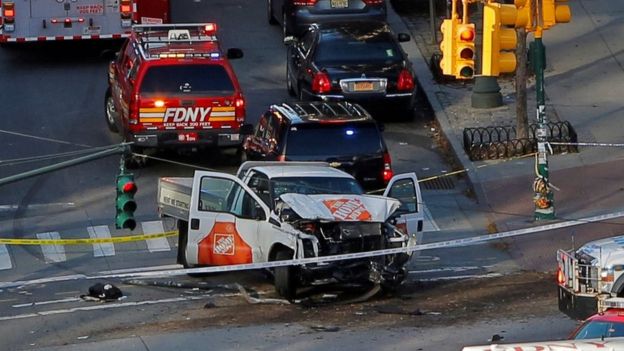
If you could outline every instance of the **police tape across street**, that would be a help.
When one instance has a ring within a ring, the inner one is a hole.
[[[418,244],[414,246],[336,255],[256,263],[177,269],[106,274],[88,275],[79,274],[57,277],[44,278],[26,281],[0,282],[0,289],[30,285],[82,279],[86,280],[159,277],[164,277],[191,274],[225,272],[271,268],[284,266],[312,264],[380,256],[435,249],[461,247],[474,245],[493,240],[515,237],[574,226],[624,217],[624,211],[611,213],[562,222],[527,228],[497,233],[424,244]]]

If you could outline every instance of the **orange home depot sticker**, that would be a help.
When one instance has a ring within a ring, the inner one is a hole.
[[[241,237],[236,229],[235,223],[231,222],[216,222],[208,235],[200,241],[198,249],[198,263],[201,265],[226,265],[235,264],[252,263],[252,252],[251,248]]]
[[[359,199],[339,199],[337,200],[323,200],[323,202],[330,211],[334,217],[338,220],[367,221],[371,221],[371,215],[363,204]]]

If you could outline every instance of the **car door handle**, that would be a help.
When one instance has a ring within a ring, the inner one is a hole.
[[[191,229],[196,230],[198,230],[200,226],[200,220],[197,218],[192,218],[191,221]]]

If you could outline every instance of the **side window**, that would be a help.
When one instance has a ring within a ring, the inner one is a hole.
[[[201,192],[198,207],[199,211],[221,212],[230,213],[242,218],[257,219],[264,218],[263,211],[255,199],[238,183],[230,179],[211,177],[203,177],[200,186]]]
[[[255,134],[256,137],[260,138],[264,138],[266,133],[268,122],[268,116],[270,116],[271,115],[267,113],[260,117],[260,118]]]
[[[417,196],[415,192],[415,185],[412,179],[402,179],[395,182],[392,186],[387,196],[397,199],[401,202],[400,211],[410,213],[417,212],[419,204],[417,202]]]
[[[129,69],[127,74],[127,78],[130,82],[134,82],[136,80],[136,76],[138,71],[139,64],[138,59],[135,58],[134,60],[130,61]]]
[[[200,192],[200,197],[198,207],[198,211],[208,211],[227,212],[235,195],[233,187],[237,184],[231,180],[222,178],[206,177],[201,179]]]
[[[119,64],[119,68],[124,76],[127,77],[128,72],[131,67],[130,66],[134,57],[133,45],[132,45],[128,42],[125,46],[125,48],[121,51],[118,63]]]

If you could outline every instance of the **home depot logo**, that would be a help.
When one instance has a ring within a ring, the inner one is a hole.
[[[235,248],[234,241],[234,236],[230,234],[214,234],[214,242],[213,251],[215,254],[226,255],[234,255]]]
[[[340,199],[336,200],[324,200],[323,202],[330,211],[334,217],[338,220],[367,221],[369,221],[372,219],[370,214],[362,202],[358,199]]]

